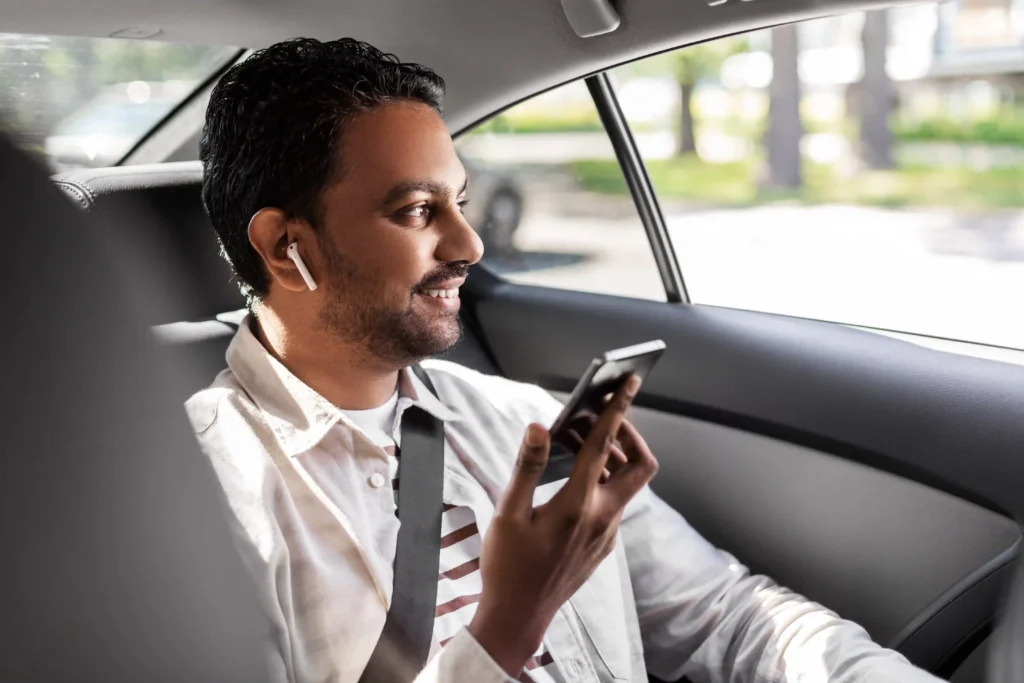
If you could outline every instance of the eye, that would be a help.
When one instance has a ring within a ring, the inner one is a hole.
[[[414,218],[424,218],[428,216],[430,211],[428,205],[416,205],[418,206],[411,207],[403,212],[405,215]]]
[[[463,199],[458,202],[457,205],[460,212],[464,212],[466,206],[470,203],[468,199]]]

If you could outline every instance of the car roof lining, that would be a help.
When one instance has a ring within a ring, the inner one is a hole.
[[[232,45],[257,48],[298,35],[326,39],[347,36],[363,39],[406,60],[422,63],[435,69],[447,80],[446,120],[455,131],[536,93],[619,64],[683,45],[789,22],[894,6],[894,2],[879,0],[757,0],[709,6],[706,2],[666,2],[662,0],[621,0],[616,4],[623,21],[618,29],[610,34],[582,40],[573,32],[558,3],[548,0],[482,3],[471,0],[397,0],[346,5],[325,0],[292,0],[284,4],[263,0],[235,3],[182,0],[171,4],[153,0],[102,0],[86,3],[68,3],[64,0],[1,0],[5,32],[106,37],[131,26],[158,32],[157,39],[175,42]]]

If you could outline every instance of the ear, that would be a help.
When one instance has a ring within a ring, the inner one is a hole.
[[[320,261],[312,253],[319,247],[309,225],[300,220],[288,220],[284,212],[277,208],[264,208],[257,212],[250,221],[248,228],[248,235],[250,243],[260,256],[272,280],[287,290],[294,292],[309,291],[305,281],[295,264],[289,257],[286,250],[289,244],[296,242],[303,260],[314,279],[318,281],[317,267]]]

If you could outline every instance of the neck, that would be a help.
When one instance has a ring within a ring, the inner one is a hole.
[[[307,335],[289,334],[286,327],[274,316],[262,311],[253,331],[265,348],[295,376],[338,408],[344,410],[367,410],[381,406],[389,400],[397,389],[399,369],[383,367],[365,351],[338,341],[328,332],[318,330]]]

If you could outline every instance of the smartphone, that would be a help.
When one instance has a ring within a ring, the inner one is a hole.
[[[577,418],[587,414],[600,414],[604,407],[606,397],[618,390],[628,377],[634,373],[644,380],[663,353],[666,347],[662,340],[655,340],[606,352],[600,357],[594,359],[577,384],[561,412],[549,430],[552,435],[552,448],[547,469],[542,477],[542,484],[569,476],[576,453],[564,437],[567,429]]]

